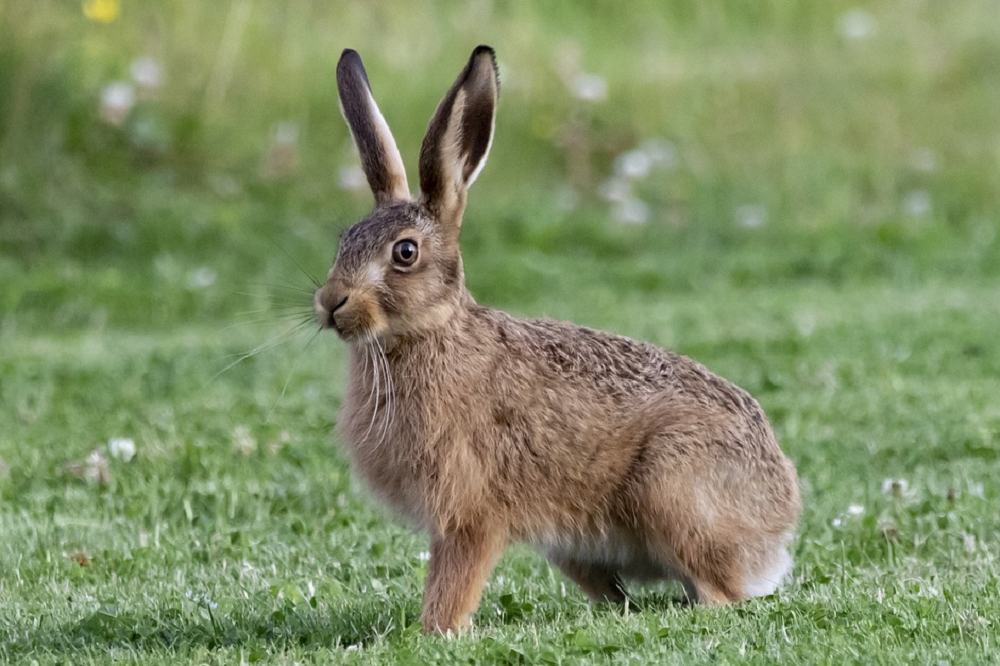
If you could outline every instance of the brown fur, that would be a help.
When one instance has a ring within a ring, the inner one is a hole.
[[[431,537],[431,556],[421,621],[426,631],[456,631],[468,625],[489,572],[508,544],[519,541],[534,543],[594,600],[623,601],[625,580],[678,579],[693,601],[719,605],[769,591],[787,571],[785,545],[801,511],[795,469],[778,446],[762,410],[752,396],[689,359],[645,343],[565,323],[519,319],[477,304],[466,289],[457,240],[467,189],[489,151],[498,89],[492,50],[480,46],[439,107],[421,153],[421,183],[434,187],[417,202],[398,195],[343,234],[334,270],[315,298],[318,318],[350,344],[350,383],[337,428],[357,472],[381,500]],[[356,131],[347,112],[366,170],[393,169],[379,162],[396,147],[362,143],[389,140],[379,133]],[[392,263],[392,246],[404,238],[419,245],[419,257],[411,267]],[[341,95],[351,95],[350,81],[368,83],[362,69],[341,80]],[[368,173],[370,183],[390,182],[388,173]],[[345,52],[346,66],[362,67],[355,53]]]

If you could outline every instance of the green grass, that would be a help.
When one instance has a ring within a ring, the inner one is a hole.
[[[0,2],[0,662],[21,663],[873,663],[991,663],[1000,659],[1000,518],[996,512],[1000,461],[1000,27],[990,0],[937,3],[634,2],[627,13],[617,3],[419,2],[402,9],[389,3],[254,3],[242,24],[241,3],[125,2],[119,19],[106,25],[84,20],[78,2]],[[332,72],[341,47],[362,52],[376,94],[412,169],[426,120],[473,46],[481,41],[498,48],[504,79],[493,157],[473,189],[463,235],[469,286],[480,301],[523,315],[557,317],[646,339],[692,356],[757,395],[800,473],[804,503],[793,581],[775,596],[724,609],[679,608],[666,587],[636,590],[637,609],[595,607],[528,548],[511,549],[490,580],[472,633],[453,640],[422,636],[416,628],[428,541],[396,525],[353,480],[331,434],[345,383],[345,348],[332,336],[288,331],[309,304],[307,273],[322,277],[335,251],[336,232],[368,210],[368,195],[339,190],[337,171],[355,161],[336,104]],[[597,193],[618,155],[654,137],[671,143],[677,163],[633,185],[651,213],[646,225],[622,225]],[[97,117],[98,91],[146,53],[165,66],[165,89],[138,104],[123,127],[109,127]],[[264,173],[275,122],[296,123],[298,167],[277,175]],[[596,105],[574,100],[562,78],[576,52],[582,69],[607,78],[607,100]],[[865,39],[843,37],[841,20],[860,7],[878,27]],[[138,454],[129,462],[109,455],[108,440],[133,438]],[[88,475],[87,458],[96,450],[107,467]],[[230,364],[270,340],[272,347]]]
[[[665,601],[664,591],[639,592],[642,612],[591,607],[534,553],[516,548],[502,561],[484,597],[474,634],[449,642],[415,634],[427,541],[396,526],[366,505],[328,439],[343,384],[343,351],[335,340],[325,338],[303,351],[257,356],[212,380],[225,355],[253,344],[259,337],[203,328],[144,335],[113,333],[7,339],[3,349],[5,443],[8,476],[3,483],[0,596],[5,609],[3,649],[10,659],[40,657],[103,661],[109,653],[149,663],[233,661],[265,654],[279,662],[349,660],[364,663],[472,658],[485,662],[601,661],[607,651],[636,663],[755,659],[770,661],[874,660],[881,663],[990,661],[999,647],[993,625],[1000,608],[996,572],[997,497],[1000,353],[993,341],[998,294],[994,288],[923,287],[905,295],[892,288],[789,287],[671,298],[666,305],[641,296],[627,299],[621,316],[607,311],[589,319],[690,352],[756,393],[773,418],[781,441],[799,466],[806,503],[794,582],[777,596],[724,610],[680,609]],[[117,436],[135,437],[139,455],[129,463],[111,458],[108,483],[77,479],[63,467]],[[898,493],[882,491],[883,480],[901,478],[909,485]],[[250,452],[233,448],[240,429],[257,445]],[[91,566],[80,567],[71,556],[86,553]],[[850,515],[849,505],[864,506],[864,515]]]

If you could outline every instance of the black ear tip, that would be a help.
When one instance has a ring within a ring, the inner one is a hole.
[[[349,48],[345,48],[342,52],[341,56],[341,60],[348,58],[359,58],[359,54],[354,50]]]
[[[360,55],[354,49],[343,49],[338,65],[338,69],[349,66],[354,67],[362,66],[363,67]]]
[[[499,75],[499,70],[494,49],[487,45],[479,45],[473,50],[468,67],[468,71],[471,71],[479,59],[483,56],[488,56],[490,64],[492,68],[496,87],[499,89],[500,84]]]
[[[495,61],[496,57],[495,50],[491,47],[487,45],[478,45],[473,51],[471,57],[474,60],[482,55],[487,54],[491,59]]]
[[[344,49],[342,53],[336,69],[337,73],[338,85],[346,84],[350,81],[360,79],[370,89],[367,74],[362,62],[360,55],[352,49]]]

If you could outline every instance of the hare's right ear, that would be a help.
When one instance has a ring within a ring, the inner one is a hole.
[[[348,124],[361,158],[362,166],[375,198],[376,208],[396,201],[410,200],[410,196],[403,163],[389,128],[373,97],[365,69],[358,53],[350,49],[344,49],[337,67],[337,80],[341,111]]]
[[[419,160],[420,187],[424,203],[435,213],[440,223],[449,226],[457,235],[465,206],[467,190],[484,166],[492,141],[496,109],[499,92],[499,78],[493,49],[487,46],[479,46],[473,52],[468,63],[442,101],[431,121],[422,144]]]

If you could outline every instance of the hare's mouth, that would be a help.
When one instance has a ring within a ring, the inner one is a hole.
[[[320,313],[321,319],[321,325],[325,328],[330,328],[335,330],[339,335],[343,332],[341,327],[337,325],[336,314],[337,310],[341,308],[347,301],[347,297],[345,297],[329,311],[324,311]]]
[[[337,294],[326,287],[322,287],[315,292],[313,305],[319,326],[323,329],[334,329],[338,334],[342,334],[342,322],[338,322],[337,314],[348,301],[348,296]]]
[[[333,329],[341,339],[350,342],[377,336],[387,328],[385,320],[377,303],[373,301],[370,294],[363,292],[345,292],[337,289],[328,284],[316,291],[314,298],[314,307],[318,323],[322,329]]]

